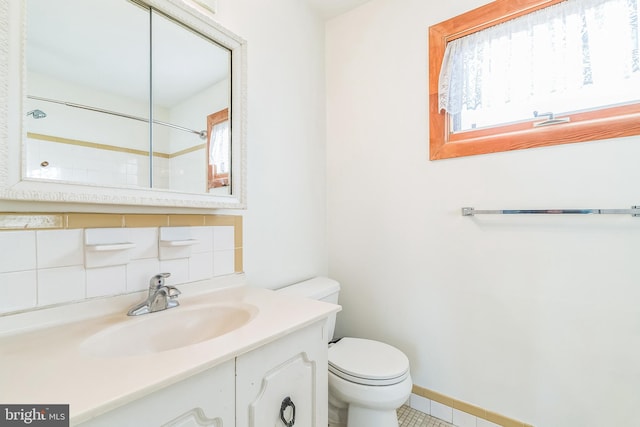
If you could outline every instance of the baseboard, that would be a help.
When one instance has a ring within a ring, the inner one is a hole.
[[[505,416],[469,403],[461,401],[449,396],[415,385],[413,384],[412,393],[425,398],[431,400],[474,416],[488,421],[502,427],[534,427],[531,425]]]

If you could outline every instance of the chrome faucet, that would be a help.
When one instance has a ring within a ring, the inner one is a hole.
[[[177,299],[181,292],[176,288],[165,284],[165,279],[171,275],[170,273],[161,273],[154,276],[150,279],[148,294],[147,299],[132,307],[127,314],[130,316],[135,316],[150,313],[176,307],[180,304]]]

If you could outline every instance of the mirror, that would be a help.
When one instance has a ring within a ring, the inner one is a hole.
[[[9,14],[20,15],[23,29],[9,28],[5,37],[16,46],[19,33],[25,37],[20,65],[22,111],[8,122],[9,133],[14,132],[7,142],[7,166],[18,156],[20,168],[11,167],[7,182],[2,185],[5,198],[103,203],[201,207],[244,207],[245,68],[246,42],[214,22],[207,12],[188,0],[28,0],[24,2],[10,2]],[[9,84],[13,85],[9,69]]]

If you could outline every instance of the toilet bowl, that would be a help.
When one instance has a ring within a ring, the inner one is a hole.
[[[409,398],[412,387],[408,358],[399,349],[382,342],[361,338],[345,337],[329,343],[328,360],[329,427],[398,427],[396,410]],[[334,280],[322,277],[318,277],[283,288],[278,291],[289,294],[308,297],[337,304],[340,285]],[[335,314],[328,321],[329,339],[332,340],[335,324]]]
[[[398,425],[396,411],[409,397],[412,387],[412,382],[409,372],[409,363],[407,357],[399,350],[387,344],[376,341],[357,338],[345,337],[329,347],[329,401],[330,427],[342,426],[355,427],[367,426],[372,427],[394,427]]]

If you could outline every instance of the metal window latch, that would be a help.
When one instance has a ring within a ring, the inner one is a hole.
[[[537,111],[533,112],[534,117],[546,117],[548,119],[540,122],[536,122],[532,125],[535,127],[540,127],[559,124],[566,123],[570,122],[570,117],[556,118],[553,112],[540,113]]]

